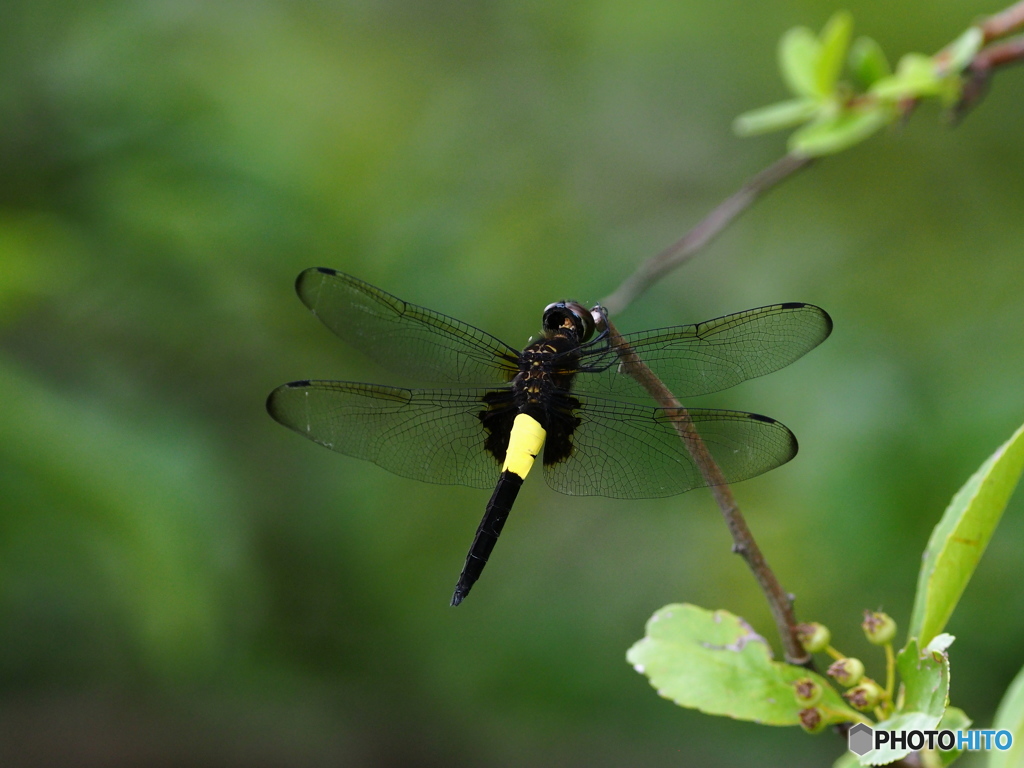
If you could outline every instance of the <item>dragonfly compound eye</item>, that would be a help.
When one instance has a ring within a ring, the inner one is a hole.
[[[542,322],[545,332],[553,332],[563,328],[572,328],[579,342],[588,341],[593,334],[595,327],[594,320],[590,312],[577,302],[564,301],[554,303],[547,306],[544,311]]]

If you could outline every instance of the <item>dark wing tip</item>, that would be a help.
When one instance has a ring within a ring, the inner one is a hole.
[[[270,416],[279,422],[284,423],[280,415],[283,395],[289,390],[309,387],[311,383],[310,379],[286,383],[273,390],[269,395],[266,401],[266,409]]]
[[[827,338],[831,333],[833,329],[833,321],[831,317],[824,309],[818,308],[822,315],[826,323],[826,327],[825,338]]]
[[[772,425],[783,431],[788,442],[789,450],[788,456],[781,461],[778,466],[786,463],[794,458],[797,454],[799,449],[799,445],[796,437],[792,431],[785,425],[773,418],[759,414],[753,413],[746,413],[745,416],[749,419],[758,421]]]
[[[824,333],[820,340],[823,341],[830,335],[833,329],[833,321],[830,315],[822,308],[812,304],[803,302],[786,302],[778,305],[781,309],[792,310],[807,309],[818,315],[824,326]]]
[[[307,282],[311,280],[318,279],[318,275],[326,275],[336,277],[340,275],[336,270],[324,267],[307,268],[298,274],[295,283],[295,288],[298,295],[305,301],[304,296]]]
[[[823,323],[825,330],[822,340],[828,337],[831,333],[833,329],[833,320],[827,311],[815,305],[806,303],[790,303],[782,306],[805,308],[813,311],[818,314]]]
[[[785,425],[773,419],[767,419],[765,420],[770,421],[785,431],[789,446],[789,456],[781,463],[783,464],[787,463],[797,455],[799,450],[799,443],[794,433]]]

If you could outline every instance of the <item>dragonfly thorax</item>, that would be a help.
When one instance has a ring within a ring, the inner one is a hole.
[[[546,411],[551,407],[551,399],[558,393],[568,392],[579,369],[580,346],[573,331],[564,332],[560,329],[550,336],[531,343],[520,354],[519,371],[512,383],[513,397],[520,411],[530,413],[544,425],[547,421]]]

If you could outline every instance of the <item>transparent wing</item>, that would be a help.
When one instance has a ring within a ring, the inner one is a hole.
[[[266,408],[275,420],[319,444],[343,454],[370,461],[395,474],[426,482],[464,485],[476,488],[494,488],[501,466],[484,447],[486,432],[478,415],[488,408],[482,398],[494,389],[407,389],[338,381],[299,381],[277,387],[269,396]]]
[[[418,377],[424,380],[465,384],[489,384],[510,381],[517,371],[518,351],[483,331],[453,318],[403,301],[354,277],[325,268],[311,268],[302,272],[296,280],[296,289],[299,297],[330,330],[375,361],[397,373]]]
[[[723,390],[747,380],[773,372],[790,364],[825,340],[831,332],[832,320],[824,310],[810,304],[788,303],[758,308],[697,324],[658,329],[624,335],[623,340],[669,388],[677,398],[684,399]],[[616,351],[604,345],[585,350],[580,363],[581,371],[574,381],[573,391],[626,396],[644,395],[643,389],[630,374],[628,365],[621,361]]]
[[[573,413],[581,420],[572,435],[573,451],[566,460],[545,466],[545,479],[550,487],[568,495],[595,495],[626,499],[666,497],[707,485],[697,465],[685,447],[664,409],[587,397],[575,396],[581,406]],[[691,420],[728,482],[733,483],[759,475],[788,462],[797,453],[797,442],[790,430],[777,421],[754,414],[723,410],[687,409]]]

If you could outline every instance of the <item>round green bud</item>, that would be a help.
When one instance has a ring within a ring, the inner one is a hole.
[[[797,704],[805,708],[814,706],[821,700],[823,693],[823,689],[821,685],[811,677],[805,677],[797,680],[792,683]]]
[[[869,678],[863,678],[859,684],[847,691],[843,695],[852,706],[859,711],[866,712],[874,709],[882,699],[883,691],[879,685]]]
[[[828,647],[831,640],[831,633],[827,627],[817,622],[811,622],[807,623],[802,623],[797,626],[797,634],[806,651],[813,653],[824,651]]]
[[[813,734],[821,732],[827,726],[828,722],[819,708],[813,707],[804,709],[799,712],[799,719],[801,728],[807,732]]]
[[[834,679],[841,685],[845,687],[850,687],[855,685],[861,681],[865,671],[864,665],[858,658],[848,657],[836,661],[828,668],[827,674]]]
[[[862,626],[868,641],[876,645],[884,645],[891,642],[895,635],[897,627],[895,622],[887,613],[879,612],[865,611]]]

